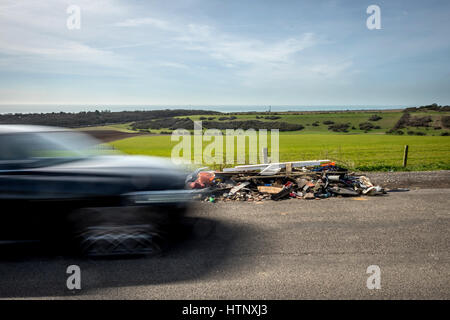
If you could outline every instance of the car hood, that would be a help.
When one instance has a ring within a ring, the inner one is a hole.
[[[33,194],[39,197],[68,197],[91,196],[109,196],[118,195],[130,192],[156,190],[184,189],[187,172],[181,169],[168,160],[163,158],[143,156],[131,156],[119,155],[117,156],[97,156],[80,159],[54,165],[11,172],[1,177],[3,191],[14,194],[18,192],[22,193]]]
[[[150,171],[163,173],[169,175],[176,175],[182,173],[179,167],[175,166],[172,162],[164,158],[145,156],[137,156],[116,155],[112,156],[94,156],[41,168],[30,170],[33,171],[60,172],[85,173],[93,173],[117,175],[122,175],[126,174],[139,175],[146,174]]]

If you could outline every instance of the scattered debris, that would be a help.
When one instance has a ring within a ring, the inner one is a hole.
[[[200,189],[199,197],[207,202],[226,201],[242,201],[259,202],[268,200],[297,199],[325,199],[331,197],[355,197],[383,195],[387,193],[382,187],[373,185],[368,177],[349,173],[347,169],[339,167],[335,163],[328,160],[315,160],[311,161],[301,161],[281,163],[237,166],[233,168],[227,168],[222,171],[203,171],[206,167],[196,171],[185,181],[190,189]]]
[[[250,184],[250,182],[244,182],[234,187],[230,190],[229,195],[233,195],[238,191],[242,189],[246,186]]]
[[[197,173],[197,179],[189,185],[191,189],[201,189],[211,185],[213,182],[215,177],[215,173],[210,171],[201,171]]]
[[[281,163],[256,164],[254,165],[243,165],[237,166],[233,168],[226,168],[225,167],[224,172],[245,172],[257,170],[263,170],[267,167],[269,167],[269,166],[273,168],[277,167],[281,169],[286,168],[287,163],[288,165],[289,163],[292,168],[303,167],[314,166],[318,166],[322,164],[324,162],[331,162],[328,160],[313,160],[311,161],[301,161]]]

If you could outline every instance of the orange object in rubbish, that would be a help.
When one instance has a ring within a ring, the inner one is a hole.
[[[215,177],[215,176],[214,172],[202,171],[204,172],[199,172],[197,180],[198,180],[202,183],[209,184],[211,184]]]
[[[214,172],[203,171],[198,173],[197,178],[195,181],[190,184],[190,188],[195,189],[205,188],[207,186],[211,185],[215,177],[215,176]]]
[[[331,166],[329,165],[334,166],[335,166],[335,162],[331,162],[323,164],[319,165],[321,166]]]

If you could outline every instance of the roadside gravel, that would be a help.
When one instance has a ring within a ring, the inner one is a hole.
[[[419,189],[442,188],[450,188],[450,170],[441,170],[439,171],[425,171],[403,172],[364,172],[360,173],[369,177],[373,183],[386,188],[400,188]]]

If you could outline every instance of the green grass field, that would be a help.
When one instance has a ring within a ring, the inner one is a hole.
[[[404,136],[373,134],[314,134],[294,133],[293,132],[280,134],[280,161],[287,161],[321,159],[335,160],[340,164],[356,170],[380,171],[395,170],[427,170],[450,169],[450,137],[440,136]],[[129,138],[110,143],[117,149],[128,154],[137,154],[170,157],[172,148],[179,142],[171,142],[171,135],[156,135],[154,136],[144,136]],[[403,149],[405,145],[409,145],[408,167],[402,168]],[[203,142],[204,147],[211,142]]]
[[[294,112],[250,114],[243,113],[239,114],[226,114],[206,116],[202,115],[184,116],[180,116],[175,118],[188,118],[194,121],[197,121],[203,118],[212,118],[212,121],[223,122],[229,122],[230,120],[219,121],[219,118],[232,116],[236,117],[235,121],[256,120],[266,122],[270,121],[283,122],[294,124],[299,124],[304,127],[303,130],[292,132],[296,134],[309,134],[313,133],[330,134],[346,134],[350,133],[357,134],[384,134],[393,127],[401,117],[403,113],[399,110],[386,110],[382,111],[356,111],[334,112]],[[418,111],[410,114],[414,117],[421,117],[430,116],[432,120],[427,127],[407,127],[401,130],[405,136],[410,132],[423,134],[429,136],[439,136],[444,133],[449,133],[449,129],[444,127],[441,122],[442,116],[450,116],[450,112],[440,112],[430,110],[426,111]],[[116,130],[124,132],[137,132],[132,128],[133,122],[127,123],[111,124],[103,126],[96,126],[77,128],[81,130]],[[327,120],[337,124],[349,124],[348,132],[342,133],[337,133],[329,130],[329,124],[325,124]],[[158,129],[140,129],[139,132],[148,132],[153,134],[168,133],[172,131],[168,128],[162,128]],[[366,131],[360,129],[360,124],[368,122],[377,127]],[[381,117],[379,121],[369,121],[369,118],[374,115]],[[274,120],[263,119],[267,115],[280,117]]]
[[[329,125],[322,123],[325,121],[332,121],[337,124],[348,123],[350,126],[347,133],[361,134],[366,132],[360,129],[359,124],[366,122],[370,122],[375,126],[379,126],[379,129],[372,129],[367,133],[376,134],[383,134],[394,126],[403,114],[400,110],[389,110],[385,111],[377,111],[373,112],[363,111],[331,112],[277,113],[275,115],[281,118],[273,121],[284,122],[304,125],[304,130],[294,132],[300,134],[320,133],[327,134],[337,134],[328,129]],[[424,127],[408,127],[402,130],[406,135],[408,131],[421,132],[427,135],[438,136],[444,132],[448,132],[448,129],[443,128],[440,120],[442,116],[449,116],[450,112],[424,111],[411,113],[412,116],[419,117],[429,116],[433,119],[428,128]],[[237,118],[233,121],[253,120],[266,121],[272,121],[261,118],[257,118],[257,116],[267,116],[267,114],[233,114]],[[201,116],[179,117],[177,118],[189,118],[192,120],[200,120],[201,117],[215,117],[213,121],[217,121],[222,116]],[[371,115],[379,115],[382,119],[375,121],[368,121]],[[316,122],[316,127],[312,124]]]
[[[136,132],[130,129],[130,124],[132,123],[122,123],[118,124],[114,124],[102,126],[96,126],[82,127],[75,129],[78,130],[86,131],[93,130],[114,130],[122,132],[125,132],[131,133]]]
[[[213,117],[212,121],[217,121],[221,117],[236,116],[235,121],[251,120],[270,121],[261,116],[279,116],[280,118],[272,121],[300,124],[304,126],[304,130],[280,133],[280,161],[287,161],[321,159],[335,160],[340,164],[356,170],[380,171],[423,170],[450,169],[450,137],[440,135],[449,131],[441,122],[444,116],[449,116],[450,112],[441,112],[430,110],[421,110],[410,114],[414,117],[430,116],[432,120],[427,127],[410,127],[402,129],[403,135],[386,134],[397,122],[403,114],[400,110],[387,110],[383,111],[309,112],[297,112],[249,114],[227,114],[208,116],[188,116],[192,120],[198,120],[202,117],[208,118]],[[172,132],[168,129],[163,128],[150,131],[155,135],[148,135],[124,139],[109,143],[117,149],[129,154],[137,154],[170,157],[172,149],[178,142],[171,142],[171,135],[158,135],[162,132]],[[125,123],[96,127],[88,127],[93,130],[118,130],[128,132],[137,132],[132,130],[132,123]],[[338,124],[347,123],[351,124],[347,132],[336,133],[329,130],[326,121],[332,121]],[[360,123],[368,122],[372,115],[377,115],[382,118],[377,121],[371,121],[372,124],[381,127],[365,132],[358,127]],[[408,164],[406,168],[402,168],[403,154],[405,144],[409,146]],[[422,132],[426,136],[409,135],[408,132]],[[247,147],[246,154],[247,163],[249,156],[249,151]],[[204,141],[203,148],[210,143]],[[270,151],[270,137],[268,142]]]
[[[369,113],[365,112],[324,112],[322,113],[285,114],[276,114],[281,118],[273,121],[284,122],[303,125],[305,128],[297,133],[333,133],[328,130],[328,125],[322,123],[325,121],[332,121],[336,123],[350,123],[350,126],[356,129],[349,128],[349,132],[354,133],[360,133],[364,131],[359,130],[359,124],[368,121],[368,118],[372,115],[380,115],[383,119],[372,123],[375,125],[379,125],[382,129],[374,129],[370,132],[376,133],[385,132],[387,128],[392,128],[401,116],[401,112],[373,112]],[[238,114],[235,121],[249,120],[272,121],[261,118],[257,119],[255,114]],[[189,116],[193,120],[199,120],[201,116]],[[313,122],[318,122],[318,126],[313,126]],[[212,121],[217,121],[218,117]]]

